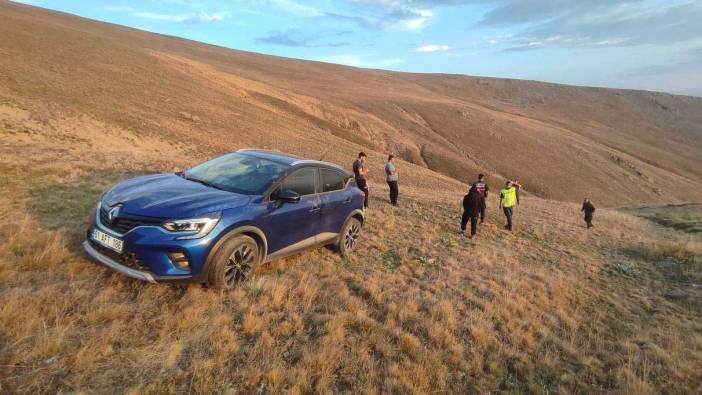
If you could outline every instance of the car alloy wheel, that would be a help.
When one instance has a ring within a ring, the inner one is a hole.
[[[242,282],[248,279],[253,273],[261,258],[259,248],[257,242],[247,235],[235,235],[225,240],[222,245],[218,247],[207,266],[206,271],[207,284],[211,287],[221,289],[233,289]]]
[[[350,251],[354,250],[357,244],[357,240],[360,234],[360,229],[361,227],[358,221],[353,221],[348,228],[344,236],[344,244],[345,250]]]
[[[242,244],[231,253],[225,266],[224,278],[227,286],[230,287],[245,280],[251,273],[256,256],[256,252],[247,244]]]

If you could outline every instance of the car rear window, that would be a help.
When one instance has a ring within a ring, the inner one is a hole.
[[[345,186],[346,177],[339,172],[334,170],[326,169],[320,169],[321,175],[322,188],[322,192],[327,192],[339,190],[343,189]]]

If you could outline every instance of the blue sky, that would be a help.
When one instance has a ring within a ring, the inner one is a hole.
[[[403,71],[448,73],[529,79],[571,84],[655,90],[702,96],[702,0],[331,0],[235,0],[231,1],[211,0],[32,0],[23,2],[90,18],[248,51],[359,66]]]

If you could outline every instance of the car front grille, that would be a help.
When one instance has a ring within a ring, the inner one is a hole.
[[[108,212],[110,208],[108,207],[101,207],[99,212],[101,225],[111,230],[120,234],[124,234],[136,227],[141,226],[152,226],[159,225],[162,221],[158,219],[146,217],[124,216],[119,217],[110,222]]]
[[[90,245],[103,255],[123,265],[136,270],[147,270],[149,269],[144,262],[137,257],[134,253],[127,252],[121,253],[121,254],[115,251],[103,246],[89,238]]]

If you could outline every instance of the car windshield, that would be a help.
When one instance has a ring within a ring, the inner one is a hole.
[[[273,182],[277,180],[288,167],[287,165],[264,159],[240,154],[232,153],[207,161],[184,172],[182,176],[187,179],[219,189],[240,194],[253,195],[262,194]]]

